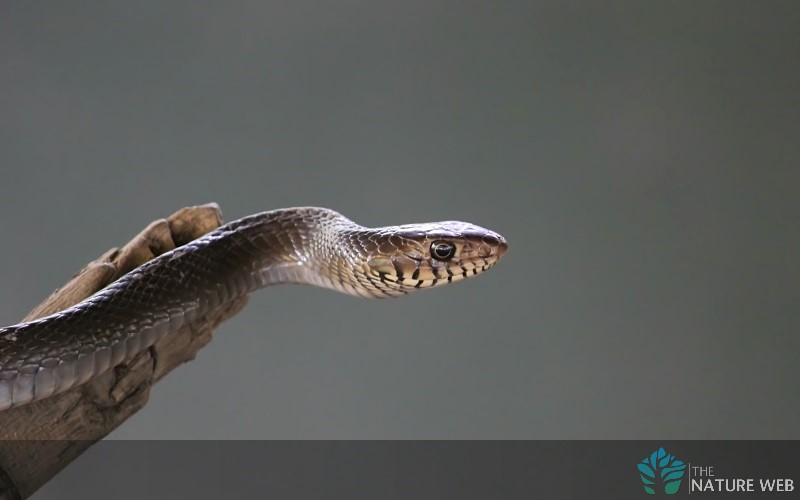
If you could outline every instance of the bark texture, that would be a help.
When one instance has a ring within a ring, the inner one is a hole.
[[[198,350],[208,343],[215,327],[242,309],[247,301],[245,297],[168,336],[127,363],[119,365],[86,383],[62,394],[0,412],[0,500],[27,498],[96,441],[100,440],[146,404],[151,386],[177,366],[194,358]],[[78,272],[73,278],[30,312],[22,321],[27,321],[54,313],[81,301],[136,267],[158,255],[206,234],[221,224],[219,207],[214,203],[182,209],[165,219],[154,221],[123,247],[110,250]]]

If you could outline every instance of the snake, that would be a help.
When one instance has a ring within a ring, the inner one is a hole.
[[[334,210],[316,207],[293,207],[254,214],[223,225],[201,237],[151,259],[75,305],[39,319],[0,328],[0,411],[60,394],[86,382],[108,370],[125,363],[184,326],[195,324],[213,311],[263,287],[280,284],[307,284],[365,298],[397,297],[474,277],[494,266],[507,250],[507,240],[495,232],[467,222],[449,221],[369,228],[359,225]]]

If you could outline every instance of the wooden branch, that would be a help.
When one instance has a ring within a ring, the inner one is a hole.
[[[163,339],[127,363],[119,365],[86,383],[59,395],[0,412],[0,496],[0,500],[27,498],[96,441],[105,436],[146,404],[151,386],[175,367],[194,358],[198,350],[208,343],[215,327],[241,310],[248,301],[245,297],[198,320]],[[153,257],[186,243],[218,227],[222,223],[218,206],[214,203],[180,210],[166,219],[154,221],[122,248],[110,250],[81,270],[67,283],[30,312],[22,321],[27,321],[54,313],[77,303]]]

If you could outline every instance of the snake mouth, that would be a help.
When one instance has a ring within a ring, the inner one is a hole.
[[[400,269],[381,271],[374,268],[365,270],[363,283],[369,292],[360,295],[365,296],[383,298],[405,295],[417,290],[436,287],[461,281],[485,272],[496,264],[502,253],[494,252],[489,257],[475,257],[459,262],[451,262],[447,265],[431,266],[421,265],[412,273],[404,274]]]

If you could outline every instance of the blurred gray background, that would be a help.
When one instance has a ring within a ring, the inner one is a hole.
[[[148,406],[110,436],[117,439],[191,438],[579,438],[602,439],[798,438],[799,239],[800,19],[796,2],[350,2],[111,2],[93,6],[61,2],[4,2],[0,10],[0,322],[12,324],[89,260],[132,237],[144,224],[186,205],[217,201],[228,219],[285,206],[316,205],[331,207],[368,226],[458,218],[493,228],[508,237],[511,249],[500,265],[475,280],[393,301],[366,301],[307,287],[277,287],[257,293],[243,312],[219,328],[211,345],[155,387]]]

